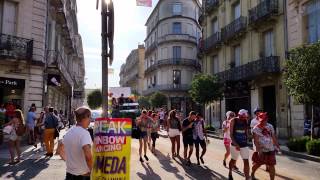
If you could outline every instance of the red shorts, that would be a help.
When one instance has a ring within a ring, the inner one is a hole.
[[[227,138],[224,138],[224,145],[229,146],[231,145],[231,139]]]
[[[264,152],[260,155],[259,156],[258,152],[254,152],[254,155],[253,153],[252,158],[253,164],[257,164],[261,165],[265,164],[271,166],[277,165],[276,164],[276,160],[275,151],[272,151],[268,152]]]

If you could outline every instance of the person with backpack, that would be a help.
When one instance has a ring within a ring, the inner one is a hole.
[[[193,138],[195,146],[196,151],[197,165],[200,165],[199,156],[199,145],[201,146],[202,150],[202,152],[200,158],[202,164],[204,164],[203,156],[205,155],[206,151],[206,145],[207,135],[206,131],[204,127],[204,121],[202,115],[199,113],[197,113],[196,118],[195,122],[194,120]]]
[[[55,134],[57,130],[56,129],[58,125],[58,119],[54,116],[53,111],[54,113],[54,108],[52,107],[49,108],[49,113],[47,113],[45,119],[44,123],[45,127],[44,134],[44,141],[47,153],[44,155],[51,157],[53,156],[54,144]]]
[[[15,110],[11,120],[3,126],[5,127],[3,131],[4,133],[4,141],[8,143],[11,160],[8,164],[13,165],[19,162],[20,162],[21,153],[20,146],[21,135],[22,137],[26,130],[26,128],[24,124],[24,119],[21,110]],[[17,158],[15,161],[15,150],[17,154]]]

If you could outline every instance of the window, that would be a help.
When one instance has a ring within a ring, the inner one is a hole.
[[[181,71],[179,70],[173,70],[173,84],[176,85],[180,85],[181,83]]]
[[[2,18],[0,19],[3,21],[0,21],[1,25],[1,32],[5,34],[12,35],[16,35],[16,29],[17,21],[16,23],[17,16],[16,18],[17,12],[17,3],[9,1],[4,1],[0,2],[0,13]]]
[[[173,46],[173,58],[176,59],[180,59],[181,57],[181,47],[179,46]]]
[[[235,16],[233,16],[235,21],[237,19],[241,16],[241,9],[240,2],[238,2],[234,4],[233,7],[233,15]]]
[[[236,45],[238,46],[234,46],[234,51],[233,55],[234,55],[233,61],[234,59],[233,66],[240,66],[241,62],[240,64],[241,60],[241,49],[240,45]]]
[[[217,18],[214,18],[211,22],[211,30],[212,34],[214,34],[218,32],[219,30],[218,26],[218,22]]]
[[[212,68],[213,71],[212,71],[214,75],[215,74],[219,72],[219,67],[218,56],[216,55],[212,57],[213,66],[213,70]]]
[[[182,4],[180,3],[174,3],[173,6],[173,15],[181,15],[182,11]]]
[[[179,22],[174,22],[173,25],[173,34],[181,34],[181,23]]]
[[[312,0],[307,6],[307,18],[308,40],[309,43],[314,43],[320,40],[320,0]]]
[[[264,56],[266,57],[271,56],[275,54],[274,46],[274,42],[273,31],[271,30],[266,32],[265,32],[263,36],[264,36]]]

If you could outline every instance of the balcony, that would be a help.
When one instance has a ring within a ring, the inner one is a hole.
[[[155,42],[153,42],[150,46],[146,48],[145,53],[145,57],[147,57],[156,49],[158,44],[157,44],[156,40]]]
[[[72,76],[71,75],[68,67],[66,63],[67,62],[59,51],[50,50],[47,55],[48,57],[48,68],[54,68],[60,71],[60,72],[64,77],[64,78],[68,83],[71,87],[72,86],[74,85],[73,80],[74,77]]]
[[[227,43],[229,41],[233,39],[235,39],[241,36],[245,33],[247,26],[247,18],[242,16],[241,16],[223,28],[221,33],[223,41]]]
[[[206,11],[207,13],[211,13],[211,12],[219,7],[219,0],[206,0],[205,5]]]
[[[23,38],[9,35],[4,34],[0,34],[0,58],[3,59],[31,60],[32,59],[33,51],[33,40]]]
[[[193,67],[197,70],[199,71],[201,70],[201,66],[199,62],[196,60],[191,59],[175,58],[177,59],[172,58],[172,59],[159,60],[157,61],[152,65],[147,68],[146,67],[145,74],[146,75],[150,73],[158,68],[162,67],[163,66],[188,66]]]
[[[205,38],[204,45],[204,52],[208,53],[209,51],[213,49],[218,48],[221,46],[222,41],[221,37],[221,33],[219,32],[217,32],[215,33],[206,39]]]
[[[152,86],[148,89],[144,91],[143,92],[144,95],[149,95],[155,92],[161,91],[164,92],[185,92],[189,90],[190,89],[190,85],[186,84],[165,84],[161,85],[156,85]]]
[[[278,0],[264,0],[255,7],[249,10],[249,25],[254,26],[258,25],[268,20],[271,20],[278,15],[279,6],[278,5]]]
[[[193,43],[196,45],[197,43],[197,38],[188,34],[168,34],[158,38],[158,44],[161,44],[167,42],[173,42],[178,41],[182,42],[181,41]]]
[[[247,63],[247,64],[236,67],[216,74],[219,78],[221,82],[231,81],[246,80],[250,80],[254,79],[259,76],[270,73],[279,73],[280,71],[280,65],[279,56],[271,56],[267,57],[264,57],[258,60],[251,62]]]

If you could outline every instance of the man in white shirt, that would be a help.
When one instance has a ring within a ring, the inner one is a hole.
[[[260,123],[259,122],[257,115],[261,112],[263,112],[262,109],[261,109],[258,107],[256,107],[254,111],[255,117],[252,119],[250,124],[251,132],[252,133],[253,128]],[[252,138],[253,149],[254,151],[256,148],[254,143],[253,141],[254,141]]]
[[[65,155],[64,160],[66,160],[66,180],[74,180],[79,179],[86,180],[90,180],[90,174],[92,169],[93,163],[93,159],[91,149],[92,140],[88,130],[87,129],[89,125],[90,121],[91,112],[89,108],[85,107],[80,107],[74,111],[77,123],[77,124],[70,129],[68,131],[64,137],[62,141],[61,150],[65,151]]]

